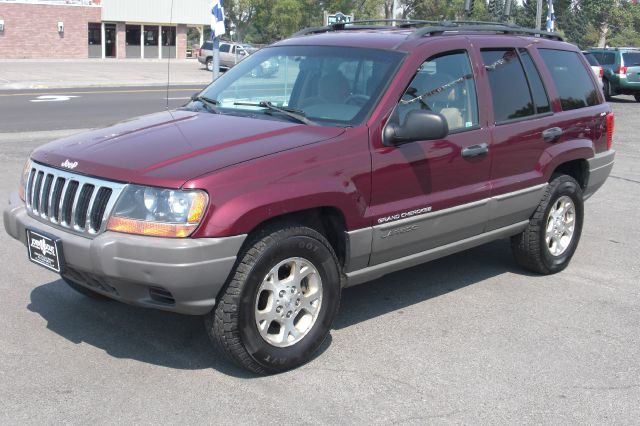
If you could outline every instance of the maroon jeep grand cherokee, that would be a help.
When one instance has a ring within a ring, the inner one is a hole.
[[[556,36],[515,27],[447,23],[407,22],[397,27],[341,24],[303,32],[252,55],[194,97],[185,107],[135,119],[107,128],[52,142],[35,150],[25,167],[19,194],[13,195],[3,217],[7,232],[27,246],[30,260],[59,273],[72,288],[91,297],[106,297],[141,306],[203,316],[211,339],[237,363],[257,373],[284,371],[308,361],[326,337],[338,310],[341,289],[499,238],[511,237],[516,260],[528,269],[546,275],[565,269],[577,247],[583,223],[583,202],[603,184],[613,166],[613,116],[581,51]],[[266,61],[278,62],[280,71],[269,79],[255,79],[252,71]]]

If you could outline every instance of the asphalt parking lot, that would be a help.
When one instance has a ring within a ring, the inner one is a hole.
[[[640,190],[640,105],[626,96],[611,104],[616,114],[616,166],[604,187],[587,202],[582,240],[570,267],[558,275],[547,277],[531,275],[515,266],[506,239],[379,279],[344,291],[340,312],[331,335],[316,358],[300,369],[276,376],[254,377],[222,360],[210,346],[199,318],[134,308],[114,302],[98,303],[73,292],[54,274],[28,262],[24,247],[0,231],[0,257],[2,261],[0,324],[0,424],[244,424],[249,423],[272,424],[637,424],[640,414],[640,227],[639,220]],[[16,190],[23,163],[30,151],[53,136],[41,133],[0,133],[0,198],[5,202],[10,191]]]

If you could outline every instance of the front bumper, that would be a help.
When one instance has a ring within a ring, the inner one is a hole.
[[[614,164],[615,150],[612,149],[601,153],[596,154],[593,158],[587,160],[588,166],[588,173],[585,188],[583,192],[583,197],[585,200],[593,195],[604,183],[610,174]]]
[[[26,227],[53,235],[61,239],[65,268],[62,272],[63,277],[112,298],[129,304],[194,315],[206,314],[215,306],[215,299],[229,276],[246,235],[221,238],[177,239],[149,237],[110,232],[103,233],[92,239],[69,233],[37,220],[28,215],[22,199],[14,192],[3,215],[5,228],[8,234],[26,245]]]

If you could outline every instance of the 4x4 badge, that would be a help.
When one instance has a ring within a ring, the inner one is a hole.
[[[70,160],[66,159],[65,161],[61,163],[61,167],[62,167],[73,170],[74,169],[78,166],[78,162],[71,162]]]

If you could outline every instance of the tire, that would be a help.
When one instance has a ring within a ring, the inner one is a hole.
[[[603,79],[603,90],[606,102],[607,101],[611,101],[612,99],[613,94],[610,82],[609,81],[605,79],[604,81]]]
[[[77,292],[89,298],[96,300],[103,301],[107,301],[111,299],[101,294],[91,290],[70,280],[66,278],[62,277],[63,281],[71,288]]]
[[[637,102],[640,102],[640,93],[636,93],[635,95],[634,93],[634,97]]]
[[[326,338],[338,310],[341,290],[341,270],[334,250],[325,238],[313,229],[292,224],[274,228],[268,228],[256,235],[246,250],[241,253],[228,283],[221,293],[215,307],[204,319],[208,335],[218,348],[232,360],[242,367],[259,374],[277,373],[292,369],[308,362]],[[303,278],[297,286],[283,287],[296,282],[289,268],[296,262],[300,262],[299,270],[306,270],[309,278]],[[297,337],[285,330],[283,324],[293,324],[296,320]],[[289,290],[294,287],[301,291],[290,295]],[[309,312],[316,309],[315,315]]]
[[[206,61],[206,69],[209,71],[213,71],[213,63],[212,58],[208,58]]]
[[[559,272],[567,267],[578,245],[582,229],[584,212],[583,200],[581,187],[572,177],[565,175],[556,175],[550,182],[540,203],[530,219],[528,226],[522,233],[511,238],[511,246],[516,260],[520,265],[529,270],[541,274],[551,274]],[[552,215],[561,210],[555,210],[564,203],[565,205],[564,214],[555,222]],[[570,233],[571,226],[567,225],[573,215],[573,228]],[[548,242],[548,230],[554,237]],[[573,214],[571,214],[570,203],[573,207]],[[571,238],[567,237],[571,232]]]

